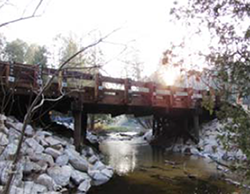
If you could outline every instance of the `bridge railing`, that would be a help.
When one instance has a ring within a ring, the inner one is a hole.
[[[62,70],[58,74],[57,70],[48,68],[41,68],[37,65],[27,65],[15,63],[10,63],[0,62],[0,70],[1,84],[17,91],[30,92],[38,90],[52,75],[57,74],[50,88],[47,92],[47,94],[56,96],[61,95],[61,90],[73,97],[81,98],[82,101],[86,103],[94,103],[115,105],[146,106],[172,108],[194,108],[197,101],[201,99],[205,91],[195,90],[192,88],[183,88],[172,86],[166,86],[157,84],[153,82],[143,82],[127,79],[107,77],[97,73],[96,75],[84,73],[67,69]]]

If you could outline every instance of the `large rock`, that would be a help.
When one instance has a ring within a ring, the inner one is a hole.
[[[23,173],[26,174],[31,174],[33,172],[38,172],[42,170],[41,166],[36,163],[29,161],[26,161],[22,162],[23,169]]]
[[[24,190],[22,191],[28,194],[32,194],[43,193],[47,192],[47,190],[46,186],[38,184],[33,183],[35,182],[30,181],[27,181],[23,182],[23,183],[21,187]]]
[[[88,157],[88,161],[92,164],[93,164],[99,159],[94,155],[92,155],[89,159]]]
[[[42,153],[44,150],[43,146],[38,143],[34,138],[28,138],[24,141],[33,149],[34,149],[35,153]]]
[[[0,130],[6,129],[5,128],[5,124],[6,116],[2,114],[0,114]]]
[[[101,169],[101,173],[102,173],[108,177],[111,178],[113,176],[114,172],[112,168],[110,167],[108,167],[106,168],[102,170]]]
[[[91,180],[91,179],[87,173],[81,172],[77,170],[73,170],[72,175],[71,173],[71,178],[73,182],[77,185],[78,185],[83,182],[83,181],[89,179],[87,180]]]
[[[94,170],[102,170],[106,168],[106,166],[100,161],[96,161],[93,167],[91,168]]]
[[[7,183],[9,176],[10,173],[8,172],[11,172],[12,166],[12,162],[8,161],[4,161],[0,162],[0,170],[1,168],[0,175],[0,180],[1,184],[5,185]],[[14,178],[12,182],[12,186],[13,185],[17,186],[20,185],[23,177],[23,169],[21,165],[19,163],[16,168],[16,170]]]
[[[45,137],[45,141],[51,146],[54,146],[62,144],[62,142],[58,140],[51,136],[50,136],[46,138]]]
[[[52,136],[52,133],[47,131],[41,130],[40,130],[36,132],[36,136],[39,136],[43,138],[47,137]]]
[[[86,155],[90,157],[95,154],[92,148],[91,147],[87,147],[86,151],[87,151]]]
[[[1,156],[1,159],[4,158],[8,160],[9,160],[13,159],[15,154],[16,154],[17,149],[17,145],[13,143],[11,143],[7,145],[3,152]]]
[[[80,156],[80,154],[74,150],[72,149],[66,149],[65,152],[69,157],[69,163],[77,170],[86,172],[87,171],[89,167],[89,163],[88,163],[87,159],[82,156]]]
[[[37,135],[33,138],[37,139],[35,140],[44,147],[48,147],[49,145],[50,144],[46,141],[45,140],[44,136],[39,136]]]
[[[26,191],[22,188],[12,185],[11,185],[10,189],[9,194],[20,194],[18,193],[23,194],[27,194],[29,193],[25,192]]]
[[[66,152],[64,153],[68,155],[70,160],[72,160],[78,157],[80,157],[80,154],[76,151],[74,151],[76,150],[67,146],[64,152]]]
[[[44,152],[50,155],[54,158],[55,158],[55,159],[61,155],[62,155],[62,152],[59,151],[53,148],[49,147],[47,148],[46,148]]]
[[[89,164],[86,159],[83,158],[79,156],[79,157],[76,158],[72,160],[72,159],[69,160],[70,164],[77,170],[85,172],[87,172],[88,168],[89,168]]]
[[[10,128],[8,132],[8,136],[9,142],[14,143],[14,141],[18,139],[20,136],[20,132],[14,129],[15,128]]]
[[[64,154],[62,155],[58,157],[57,156],[56,163],[57,164],[60,166],[63,166],[68,164],[69,160],[69,156],[66,154]]]
[[[88,189],[89,190],[91,186],[91,180],[87,179],[85,180],[79,185],[78,190],[78,191],[82,192],[87,193]]]
[[[41,170],[39,171],[43,172],[47,172],[46,171],[49,165],[48,162],[44,161],[39,161],[36,163],[40,166]]]
[[[40,174],[36,180],[36,183],[40,184],[44,186],[50,191],[56,191],[61,189],[61,187],[55,183],[55,182],[49,175],[45,174],[41,174],[41,176]]]
[[[5,133],[1,133],[0,131],[0,146],[5,146],[9,144],[9,141],[7,135]]]
[[[30,159],[31,160],[35,162],[41,161],[45,161],[46,162],[51,166],[55,165],[54,164],[54,162],[53,157],[47,154],[44,153],[40,154],[34,153],[29,155]]]
[[[56,184],[61,186],[65,186],[69,184],[70,177],[71,177],[72,169],[70,166],[66,166],[58,167],[60,166],[55,166],[50,168],[46,171],[48,171],[48,175],[54,180]]]
[[[105,183],[109,181],[111,177],[111,174],[107,173],[106,171],[94,170],[89,170],[88,173],[93,180],[93,184],[97,186]]]
[[[25,129],[25,135],[31,137],[35,134],[35,132],[31,125],[27,125]],[[15,129],[16,129],[20,132],[22,132],[23,125],[24,124],[19,122],[14,124],[12,122],[11,126],[12,124]]]

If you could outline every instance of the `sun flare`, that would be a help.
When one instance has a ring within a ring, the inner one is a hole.
[[[162,72],[162,78],[165,84],[169,86],[174,85],[179,75],[179,70],[175,68],[171,67],[170,67],[166,69],[163,69]]]

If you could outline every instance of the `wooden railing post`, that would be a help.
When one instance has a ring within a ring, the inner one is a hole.
[[[175,90],[174,86],[171,86],[170,89],[170,108],[174,106],[174,104],[175,98],[174,100],[175,96],[174,98]]]
[[[14,63],[11,62],[9,65],[8,80],[8,85],[10,88],[10,83],[14,83],[16,78],[15,79],[14,70]]]
[[[187,88],[187,95],[188,93],[187,100],[187,107],[190,108],[192,107],[192,100],[193,92],[193,88]]]
[[[148,83],[149,93],[149,98],[151,106],[155,105],[154,104],[154,101],[155,97],[156,93],[155,95],[156,89],[155,84],[153,82],[149,82],[151,83]]]
[[[102,97],[102,91],[103,89],[102,80],[100,79],[101,77],[99,73],[96,73],[95,76],[95,100],[96,102],[100,100]]]
[[[8,88],[9,86],[9,79],[10,65],[9,64],[5,64],[5,70],[6,68],[5,75],[5,83]]]
[[[124,102],[125,104],[129,104],[131,101],[131,93],[130,95],[131,91],[131,84],[129,79],[127,77],[124,81],[124,90],[125,88],[124,95]]]
[[[66,70],[61,70],[60,72],[59,70],[58,78],[58,82],[59,90],[63,89],[63,88],[67,87],[67,78],[65,77],[66,73]]]

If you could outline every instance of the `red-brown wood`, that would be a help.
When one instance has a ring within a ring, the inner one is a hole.
[[[97,74],[96,75],[83,73],[79,71],[72,71],[69,69],[61,71],[56,77],[56,80],[46,92],[45,95],[57,97],[61,95],[61,89],[71,97],[74,98],[80,98],[81,102],[85,103],[96,104],[130,106],[159,107],[169,109],[173,108],[186,109],[193,109],[195,105],[196,100],[201,98],[205,93],[205,91],[195,90],[192,88],[184,88],[160,85],[152,82],[148,82],[134,81],[130,79],[115,78],[104,76]],[[4,62],[0,62],[0,77],[3,85],[7,88],[12,88],[15,92],[24,93],[35,92],[40,86],[37,79],[41,79],[41,73],[44,78],[55,74],[57,69],[43,68],[41,72],[38,65],[29,65],[16,63],[12,65],[12,70],[10,70],[10,63]],[[75,88],[66,84],[68,78],[73,78],[80,81],[86,80],[91,81],[96,84],[92,87],[88,86],[83,86]],[[107,84],[112,84],[121,86],[123,87],[106,88]],[[11,76],[15,77],[14,81],[8,78]],[[193,96],[200,93],[200,97],[195,97]]]

